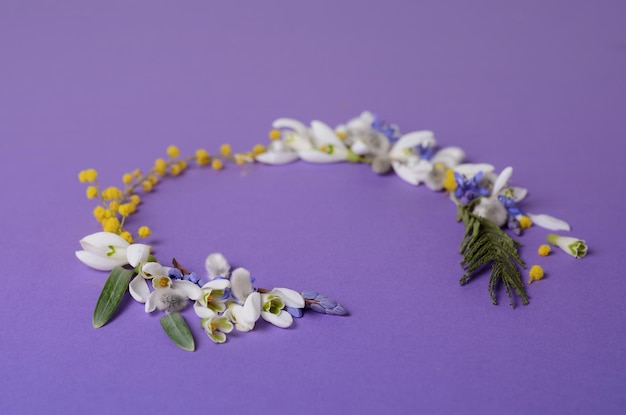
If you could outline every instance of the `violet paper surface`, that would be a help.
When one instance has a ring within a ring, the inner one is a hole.
[[[0,6],[0,175],[4,190],[0,239],[3,262],[0,351],[0,413],[157,413],[205,410],[251,413],[268,410],[290,413],[591,413],[618,414],[626,403],[625,319],[622,247],[626,227],[621,217],[626,97],[626,53],[622,2],[321,2],[72,2],[4,2]],[[187,155],[202,147],[215,152],[225,141],[241,152],[264,142],[274,118],[318,119],[335,126],[368,109],[399,125],[402,131],[432,129],[440,144],[463,147],[469,161],[514,167],[511,184],[530,189],[524,208],[534,213],[547,213],[569,221],[573,235],[587,240],[590,255],[579,261],[560,251],[542,259],[536,252],[548,232],[533,226],[520,239],[526,265],[542,265],[547,278],[527,286],[531,304],[511,310],[502,286],[496,307],[488,298],[486,272],[461,288],[458,248],[464,227],[455,222],[456,208],[443,194],[411,186],[392,175],[378,177],[366,165],[311,165],[228,167],[222,172],[194,168],[147,195],[132,225],[150,225],[155,253],[164,264],[173,256],[188,268],[202,273],[208,253],[221,251],[233,265],[248,267],[260,287],[318,291],[337,299],[352,313],[348,318],[309,313],[284,330],[260,322],[253,332],[231,335],[224,345],[215,345],[207,338],[190,308],[184,312],[197,342],[195,354],[181,351],[167,339],[154,315],[127,296],[113,319],[101,329],[92,329],[91,314],[107,274],[85,267],[74,256],[80,238],[99,229],[76,173],[85,168],[97,168],[102,185],[121,185],[121,175],[136,168],[147,169],[173,143]]]

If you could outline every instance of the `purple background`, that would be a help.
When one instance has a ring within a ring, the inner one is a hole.
[[[132,413],[201,411],[247,413],[385,413],[622,413],[626,400],[624,276],[623,160],[626,125],[626,5],[621,1],[228,2],[36,2],[0,1],[0,175],[2,182],[2,281],[0,311],[0,413]],[[443,195],[410,186],[393,176],[377,177],[366,166],[293,164],[285,167],[250,166],[244,174],[234,165],[221,172],[193,169],[147,196],[131,227],[151,225],[155,252],[164,263],[174,256],[189,268],[202,271],[206,254],[219,250],[234,264],[250,268],[260,286],[318,290],[339,300],[353,313],[347,318],[308,314],[287,331],[260,323],[253,333],[232,335],[225,345],[215,345],[204,335],[190,309],[185,312],[197,342],[196,353],[182,352],[166,339],[156,315],[148,315],[129,297],[111,324],[94,331],[90,315],[107,274],[88,269],[73,257],[80,238],[99,229],[76,173],[91,166],[99,171],[102,185],[119,185],[122,174],[137,167],[147,169],[169,144],[176,144],[188,155],[201,146],[213,151],[226,141],[239,151],[265,141],[273,118],[286,116],[338,125],[368,108],[407,130],[434,129],[441,144],[463,146],[470,161],[516,167],[512,182],[532,191],[523,207],[567,219],[590,246],[590,256],[578,261],[559,251],[544,259],[535,254],[547,231],[532,227],[521,239],[526,263],[543,265],[548,278],[530,286],[531,305],[510,310],[504,290],[498,290],[499,306],[489,303],[486,274],[461,288],[458,248],[463,229],[455,220],[455,208]]]

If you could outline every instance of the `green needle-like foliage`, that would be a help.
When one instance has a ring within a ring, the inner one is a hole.
[[[518,265],[525,269],[525,264],[519,255],[518,250],[520,243],[513,239],[495,224],[490,221],[475,215],[471,212],[471,206],[459,204],[457,221],[464,221],[465,231],[459,252],[463,255],[462,266],[466,272],[460,280],[461,285],[468,283],[471,278],[484,267],[491,265],[491,274],[488,287],[489,294],[492,300],[493,304],[497,304],[495,293],[496,286],[501,279],[504,284],[510,301],[510,306],[515,307],[512,289],[524,305],[528,305],[528,296],[522,281]]]

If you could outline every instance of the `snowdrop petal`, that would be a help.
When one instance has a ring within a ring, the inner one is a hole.
[[[287,164],[295,161],[299,159],[299,155],[295,152],[291,151],[279,152],[275,152],[269,151],[256,156],[256,160],[263,163],[273,165],[278,165]]]
[[[146,281],[141,275],[137,275],[137,276],[133,278],[129,285],[129,292],[132,297],[138,302],[142,303],[146,303],[150,295],[150,290]]]
[[[102,256],[95,253],[84,250],[82,251],[76,251],[75,254],[78,259],[86,265],[97,270],[104,271],[110,271],[114,268],[118,266],[122,266],[127,263],[125,258],[118,258]]]
[[[148,259],[150,252],[151,247],[149,245],[141,244],[131,244],[126,250],[126,254],[128,263],[134,268],[141,263],[145,263]]]
[[[202,286],[201,288],[203,289],[224,290],[230,287],[231,284],[229,280],[225,279],[217,279],[210,281]]]
[[[291,289],[287,288],[275,288],[269,293],[279,295],[283,302],[288,307],[304,308],[304,299],[300,293]]]
[[[296,152],[303,150],[308,150],[313,148],[313,144],[308,137],[308,135],[301,134],[296,132],[292,132],[284,138],[284,142],[288,148]]]
[[[303,150],[298,153],[301,159],[308,162],[315,163],[333,163],[338,162],[345,161],[347,156],[347,152],[338,152],[336,148],[332,155],[318,150]]]
[[[189,281],[183,280],[176,280],[173,284],[173,288],[177,291],[184,293],[189,299],[193,300],[197,300],[202,294],[202,290],[195,284]]]
[[[430,146],[435,145],[436,141],[434,137],[434,133],[432,131],[424,130],[422,131],[417,131],[405,134],[398,140],[390,150],[390,154],[395,157],[397,156],[401,156],[404,150],[409,148],[413,148],[419,145]]]
[[[144,277],[152,278],[154,276],[166,276],[167,272],[166,267],[164,267],[160,264],[156,262],[148,262],[142,266],[142,272],[144,275]]]
[[[293,322],[293,317],[288,312],[282,311],[278,314],[274,314],[269,312],[262,312],[261,315],[263,319],[272,324],[278,327],[283,328],[287,328],[291,326]]]
[[[337,135],[334,130],[324,123],[320,121],[315,120],[311,122],[311,126],[315,140],[317,145],[326,144],[330,144],[340,148],[345,146],[341,140]]]
[[[472,178],[473,177],[480,172],[486,173],[490,173],[494,170],[494,166],[489,164],[479,163],[481,164],[470,163],[465,164],[461,164],[455,167],[454,170],[456,172],[463,175],[468,178]]]
[[[194,311],[198,317],[203,318],[211,318],[217,315],[214,312],[208,308],[203,306],[200,304],[196,302],[193,306]]]
[[[461,148],[455,147],[445,147],[437,152],[430,161],[431,163],[435,164],[440,163],[445,165],[446,167],[451,168],[457,166],[465,157],[465,152]]]
[[[238,268],[233,271],[230,279],[231,283],[231,292],[233,296],[235,296],[239,303],[243,303],[246,299],[254,290],[252,286],[250,275],[249,271],[244,268]]]
[[[529,191],[525,188],[519,187],[512,187],[508,188],[511,190],[512,195],[512,199],[516,202],[518,202],[522,200],[527,196],[528,192]]]
[[[156,291],[153,291],[150,295],[145,303],[145,312],[148,313],[153,312],[156,308],[157,300],[157,296]]]
[[[358,155],[364,155],[369,153],[369,149],[367,145],[362,141],[358,139],[351,147],[351,151]]]
[[[393,161],[392,166],[396,174],[402,179],[408,183],[416,186],[420,184],[420,175],[418,174],[412,169],[405,164],[397,161]]]
[[[289,118],[279,118],[272,123],[272,127],[276,129],[290,129],[305,135],[307,131],[307,128],[304,124],[297,120]]]
[[[504,187],[505,187],[513,172],[513,168],[509,166],[504,169],[498,176],[493,186],[492,193],[493,196],[497,196]]]
[[[93,248],[102,247],[114,246],[115,247],[127,248],[130,244],[124,239],[120,236],[114,233],[108,232],[97,232],[86,236],[79,241],[84,250],[88,251]]]
[[[570,231],[571,229],[570,225],[566,222],[557,218],[544,214],[532,214],[528,213],[527,215],[535,225],[549,230],[558,231]]]
[[[235,304],[231,304],[231,305],[226,312],[225,315],[227,317],[234,323],[237,330],[241,332],[247,332],[251,331],[254,327],[256,320],[253,322],[248,322],[242,319],[241,315],[243,308],[241,305]]]
[[[248,297],[243,305],[241,313],[241,317],[243,321],[250,322],[255,322],[259,319],[261,312],[261,298],[260,293],[256,292],[252,292]]]

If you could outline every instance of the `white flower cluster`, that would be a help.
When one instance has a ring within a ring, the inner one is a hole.
[[[508,226],[515,234],[532,224],[554,231],[570,231],[570,225],[566,222],[549,215],[524,212],[516,205],[529,193],[523,188],[509,186],[508,182],[513,172],[511,167],[506,168],[497,176],[493,165],[484,163],[463,163],[465,152],[459,147],[438,148],[433,132],[425,130],[412,132],[401,135],[396,125],[382,122],[371,112],[365,111],[355,118],[334,128],[320,121],[312,121],[309,127],[297,120],[288,118],[279,118],[271,124],[276,133],[266,152],[256,156],[257,161],[268,164],[286,164],[300,159],[314,163],[329,163],[346,161],[368,163],[375,173],[384,174],[392,170],[404,181],[413,185],[424,184],[433,191],[448,190],[454,203],[467,204],[473,200],[473,213],[489,220],[501,227]],[[583,245],[584,241],[574,238]]]
[[[321,121],[312,121],[309,127],[294,119],[282,118],[275,120],[271,126],[281,133],[279,138],[271,142],[266,152],[255,157],[257,161],[268,164],[286,164],[300,159],[314,163],[329,163],[345,161],[360,161],[364,159],[370,163],[374,172],[383,174],[392,169],[400,178],[413,185],[424,183],[435,190],[442,190],[443,179],[440,170],[434,167],[452,168],[458,165],[464,159],[464,151],[457,147],[447,147],[434,152],[437,144],[433,132],[425,130],[412,132],[399,136],[397,125],[381,125],[376,116],[366,111],[359,116],[333,129]]]
[[[201,319],[201,324],[208,336],[216,343],[224,343],[227,334],[235,328],[239,331],[246,332],[252,330],[260,318],[278,327],[287,328],[293,324],[293,314],[301,317],[306,302],[301,294],[288,288],[275,288],[271,290],[254,290],[249,271],[244,268],[237,268],[231,272],[231,268],[224,256],[218,253],[209,255],[206,261],[207,272],[209,281],[205,283],[194,273],[185,275],[177,268],[167,267],[155,262],[149,262],[150,246],[142,244],[129,244],[115,233],[99,232],[87,236],[80,241],[84,251],[76,251],[77,257],[86,264],[98,270],[111,270],[115,267],[129,264],[139,271],[129,284],[129,292],[136,301],[145,304],[145,311],[149,313],[158,309],[170,313],[182,311],[188,304],[189,300],[194,301],[193,309]]]

